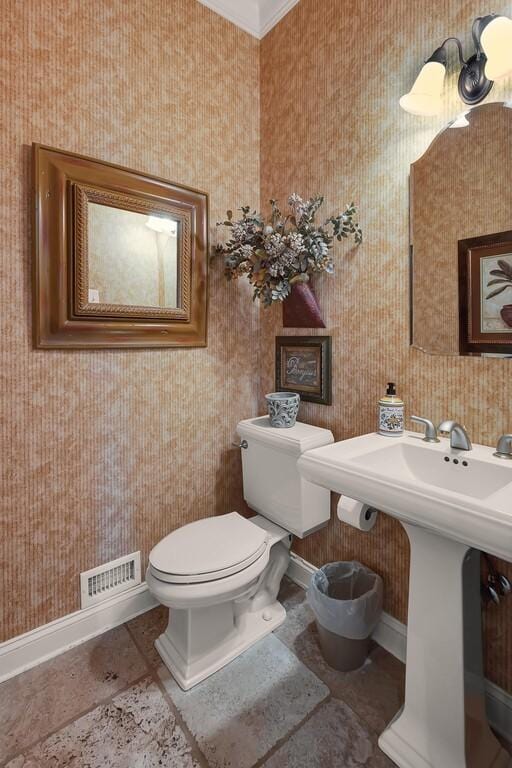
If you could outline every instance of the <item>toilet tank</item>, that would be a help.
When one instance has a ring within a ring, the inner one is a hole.
[[[332,443],[335,439],[329,430],[298,422],[291,428],[272,428],[268,416],[239,421],[237,432],[241,439],[247,441],[247,448],[241,449],[242,461],[244,498],[251,509],[301,538],[324,526],[330,518],[330,492],[302,478],[297,470],[297,461],[301,454],[308,450]]]

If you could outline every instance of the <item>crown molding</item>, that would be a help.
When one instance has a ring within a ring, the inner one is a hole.
[[[199,0],[199,2],[230,21],[248,33],[259,39],[265,36],[288,12],[300,0],[242,0]]]
[[[260,30],[259,39],[263,38],[299,1],[300,0],[259,0],[260,18]]]

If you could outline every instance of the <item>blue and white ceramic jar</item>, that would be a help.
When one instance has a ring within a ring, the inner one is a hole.
[[[294,426],[296,421],[300,402],[300,395],[296,393],[284,392],[276,392],[265,395],[271,426],[278,428],[289,428]]]

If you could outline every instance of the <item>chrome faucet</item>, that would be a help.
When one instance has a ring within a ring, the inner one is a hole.
[[[450,436],[450,447],[453,448],[468,451],[472,450],[472,444],[468,434],[464,426],[453,420],[445,420],[439,424],[438,429],[439,433]]]
[[[493,456],[503,459],[512,459],[512,434],[503,434],[499,439],[496,450]]]

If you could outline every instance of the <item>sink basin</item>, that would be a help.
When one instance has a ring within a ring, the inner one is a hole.
[[[379,739],[379,746],[401,768],[512,768],[512,761],[493,736],[486,719],[481,633],[480,550],[512,561],[512,463],[493,456],[493,449],[476,444],[471,451],[451,449],[447,438],[432,444],[426,443],[418,433],[409,432],[396,439],[373,433],[304,452],[298,462],[299,473],[309,481],[370,505],[398,519],[407,533],[411,547],[405,704]]]
[[[512,560],[512,463],[496,457],[488,446],[474,445],[472,451],[451,449],[447,438],[436,444],[427,444],[418,433],[410,432],[399,438],[387,438],[375,433],[358,437],[306,452],[299,461],[300,472],[308,480],[386,511],[402,521],[415,524],[507,560]]]

